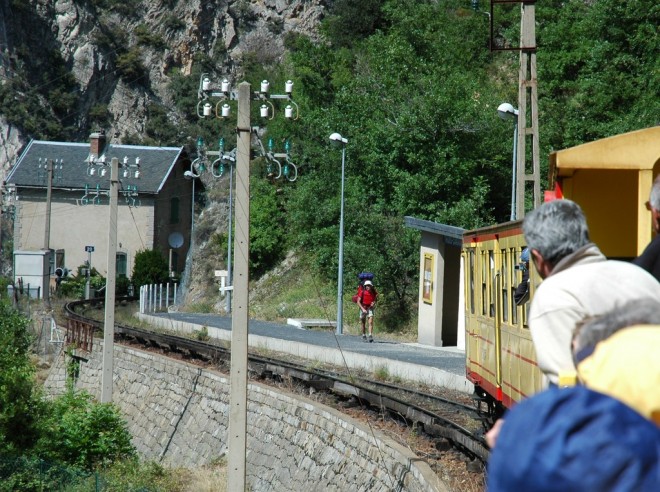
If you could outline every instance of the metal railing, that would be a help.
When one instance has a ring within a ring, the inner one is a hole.
[[[169,307],[177,303],[177,297],[178,283],[168,283],[164,284],[160,284],[151,284],[141,286],[139,291],[140,311],[141,314],[156,312],[167,311]]]

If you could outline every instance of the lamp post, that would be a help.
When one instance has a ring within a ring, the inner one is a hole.
[[[513,150],[512,173],[512,185],[511,208],[510,220],[512,221],[516,220],[516,198],[517,164],[517,148],[518,118],[519,110],[514,108],[510,103],[501,103],[498,107],[497,111],[500,118],[504,120],[513,119],[514,123]]]
[[[233,214],[233,172],[235,160],[235,157],[231,156],[228,159],[230,164],[229,173],[229,195],[228,228],[227,259],[227,281],[229,286],[232,286],[232,236]],[[227,297],[226,311],[231,314],[232,290],[228,290],[226,295]]]
[[[339,236],[338,281],[337,304],[337,320],[336,333],[340,336],[343,332],[343,253],[344,231],[344,193],[345,171],[345,162],[346,146],[348,139],[344,138],[338,133],[332,133],[329,138],[334,144],[342,146],[341,177],[340,225]]]

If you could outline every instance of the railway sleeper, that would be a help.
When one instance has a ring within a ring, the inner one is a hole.
[[[432,437],[438,437],[450,440],[459,450],[479,459],[484,463],[487,462],[489,455],[489,451],[480,441],[473,437],[467,436],[460,432],[441,425],[432,424],[424,426],[424,431]]]

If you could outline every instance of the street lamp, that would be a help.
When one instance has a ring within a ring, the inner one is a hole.
[[[514,123],[513,150],[512,175],[512,186],[511,211],[510,220],[512,221],[516,220],[516,188],[517,166],[517,144],[518,122],[518,117],[519,111],[513,107],[510,103],[503,103],[498,106],[497,112],[500,118],[504,120],[513,119]]]
[[[228,274],[227,281],[229,286],[232,286],[232,238],[233,212],[233,173],[234,165],[236,160],[234,155],[228,154],[223,156],[223,159],[229,160],[229,199],[228,222],[227,263],[226,261]],[[226,295],[227,297],[226,311],[231,314],[232,290],[228,290]]]
[[[189,180],[192,180],[192,188],[191,211],[191,233],[190,242],[192,245],[193,239],[194,226],[195,196],[195,181],[198,176],[189,170],[184,172],[184,177]]]
[[[341,176],[340,226],[339,237],[338,281],[337,306],[337,320],[336,333],[340,336],[343,332],[343,271],[343,253],[344,231],[344,193],[345,171],[345,162],[346,146],[348,139],[344,138],[338,133],[332,133],[329,138],[335,145],[340,145],[342,149]]]

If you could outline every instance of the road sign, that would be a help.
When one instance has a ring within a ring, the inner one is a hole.
[[[90,252],[94,252],[94,246],[85,246],[85,252],[92,253]]]

